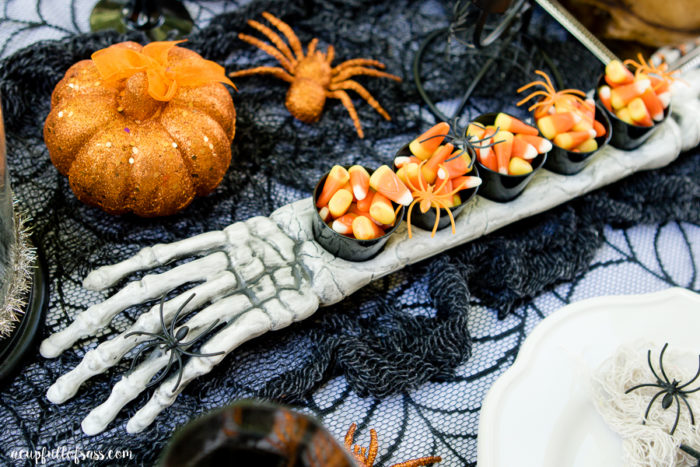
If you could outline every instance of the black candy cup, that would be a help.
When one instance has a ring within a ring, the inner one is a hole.
[[[618,118],[613,112],[608,110],[602,103],[598,94],[598,90],[602,85],[607,84],[604,79],[604,74],[600,76],[595,89],[595,100],[606,113],[610,121],[612,128],[612,136],[610,143],[613,147],[624,150],[631,150],[636,148],[643,144],[653,133],[656,128],[667,119],[670,113],[670,104],[664,111],[664,118],[659,122],[654,122],[653,126],[647,127],[632,125]]]
[[[396,230],[402,221],[405,210],[402,206],[397,214],[394,226],[381,237],[370,240],[360,240],[340,234],[328,226],[322,219],[316,207],[316,201],[320,195],[329,170],[320,180],[314,189],[313,198],[315,213],[312,222],[312,229],[315,240],[325,249],[332,254],[346,260],[353,261],[364,261],[370,259],[379,254],[390,237]],[[373,170],[367,170],[371,174]]]
[[[572,175],[579,172],[588,165],[594,155],[610,141],[613,132],[611,124],[606,111],[602,109],[604,106],[596,104],[596,110],[595,119],[601,123],[606,128],[606,135],[594,138],[598,145],[598,150],[587,152],[577,152],[566,150],[558,146],[551,141],[553,146],[548,155],[545,168],[556,173],[566,175]]]
[[[434,227],[436,218],[436,209],[432,208],[425,213],[421,212],[417,205],[411,210],[411,227],[418,227],[424,230],[432,231]],[[459,206],[450,209],[452,216],[456,219],[465,206],[476,194],[479,187],[475,187],[459,191],[458,193],[462,201]],[[437,229],[438,231],[451,225],[450,216],[444,208],[440,208],[440,218]],[[403,156],[411,156],[412,154],[409,149],[409,145],[407,144],[397,152],[396,157]],[[479,177],[479,173],[475,163],[471,171],[466,175]],[[473,162],[476,156],[472,148],[468,148],[469,156]]]
[[[502,202],[506,202],[514,199],[521,194],[533,176],[544,164],[547,159],[547,153],[543,153],[529,161],[533,169],[529,174],[523,175],[506,175],[493,171],[482,164],[477,160],[476,165],[478,166],[480,177],[483,180],[479,190],[480,195],[493,201]],[[498,114],[494,112],[481,115],[472,121],[487,126],[493,124]]]

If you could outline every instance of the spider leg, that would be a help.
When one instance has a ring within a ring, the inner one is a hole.
[[[662,381],[662,378],[658,376],[651,362],[651,350],[648,350],[647,357],[647,361],[650,369],[653,374],[657,379],[659,382]]]
[[[271,45],[260,40],[252,36],[243,33],[239,33],[238,38],[262,50],[276,59],[289,73],[293,73],[294,68],[288,59],[284,57],[282,53]]]
[[[682,393],[680,396],[676,393],[677,401],[678,403],[678,399],[682,400],[685,404],[689,412],[690,417],[691,421],[691,425],[695,425],[695,420],[693,412],[686,398]]]
[[[292,76],[283,69],[279,67],[274,67],[262,66],[253,68],[229,73],[229,76],[233,78],[242,77],[258,74],[267,74],[272,75],[287,82],[291,83],[295,80]]]
[[[159,343],[157,340],[153,340],[148,343],[147,344],[142,346],[140,350],[137,353],[132,360],[129,371],[132,372],[141,355],[147,350],[151,349],[155,349]]]
[[[349,96],[344,90],[338,90],[325,93],[329,97],[339,99],[343,104],[346,109],[350,115],[356,129],[359,138],[364,138],[364,133],[362,129],[360,121],[355,108]]]
[[[533,92],[515,104],[519,106],[523,104],[534,97],[540,95],[546,96],[550,96],[551,95],[545,92],[546,91],[539,90]]]
[[[318,44],[318,40],[317,38],[313,38],[309,43],[308,45],[307,52],[307,56],[311,56],[316,50],[317,44]]]
[[[657,393],[651,400],[645,412],[644,418],[644,422],[643,423],[645,424],[649,413],[653,404],[658,397],[662,394],[666,393],[666,392],[665,388],[663,390]]]
[[[281,32],[287,39],[298,60],[304,59],[304,56],[300,41],[289,25],[275,16],[267,12],[263,12],[262,15],[266,19]]]
[[[378,451],[377,434],[375,429],[370,429],[370,439],[369,452],[366,458],[367,465],[372,466],[376,458]]]
[[[278,34],[266,26],[254,20],[249,20],[248,23],[249,25],[263,34],[278,48],[294,67],[295,65],[296,67],[297,61],[286,43],[282,40]]]
[[[523,86],[522,86],[515,91],[518,93],[520,93],[532,87],[536,86],[540,86],[544,87],[548,92],[549,90],[546,83],[540,80],[536,80],[529,83]],[[544,92],[546,91],[542,91],[540,92]]]
[[[535,73],[544,78],[547,84],[546,87],[550,92],[555,93],[555,89],[552,83],[550,78],[546,73],[541,70],[535,70]]]
[[[180,313],[185,309],[189,302],[195,299],[196,293],[192,293],[185,301],[177,310],[171,322],[169,332],[170,336],[175,336],[175,327],[179,321]],[[165,329],[165,321],[163,318],[163,314],[162,305],[161,306],[161,322]],[[167,335],[164,328],[164,335]]]
[[[644,387],[655,387],[659,388],[663,387],[657,384],[648,383],[646,384],[641,384],[633,387],[625,391],[625,394],[627,394],[637,389]]]
[[[178,377],[176,382],[171,392],[174,394],[180,384],[182,378],[183,364],[182,359],[180,353],[177,353],[178,367]]]
[[[383,117],[387,120],[391,120],[391,118],[374,97],[362,86],[358,83],[352,80],[346,80],[345,82],[333,83],[330,86],[330,90],[334,91],[343,89],[348,90],[353,90],[363,98]]]
[[[664,347],[663,347],[659,357],[659,366],[662,374],[666,383],[670,384],[670,381],[668,377],[665,372],[663,365],[663,358],[666,350],[668,346],[668,343],[665,343]]]
[[[201,339],[205,336],[219,324],[219,320],[217,318],[208,328],[196,337],[192,339],[189,341],[179,342],[178,345],[183,348],[187,348]]]
[[[364,75],[377,77],[388,78],[400,82],[401,78],[395,75],[381,71],[365,67],[356,66],[346,68],[331,78],[331,84],[342,82],[353,76]]]
[[[438,227],[441,214],[441,209],[438,203],[437,204],[436,202],[434,207],[436,211],[436,219],[431,233],[431,237],[432,239],[435,235]]]
[[[334,58],[335,52],[334,47],[331,45],[329,45],[327,50],[326,57],[326,62],[330,65],[332,62]]]
[[[407,216],[407,225],[408,235],[409,239],[412,238],[411,222],[411,218],[412,210],[414,206],[419,200],[417,197],[409,206]]]
[[[417,467],[426,466],[430,464],[441,462],[442,458],[439,456],[430,456],[411,460],[390,466],[391,467]]]
[[[346,448],[350,449],[352,446],[354,438],[354,435],[357,428],[357,424],[356,423],[352,423],[347,432],[344,439],[344,444]]]
[[[697,357],[699,357],[698,370],[694,377],[689,381],[683,385],[677,388],[680,390],[692,384],[700,375],[700,355]],[[698,388],[699,390],[700,388],[700,387]]]
[[[671,437],[674,434],[679,422],[680,416],[680,411],[681,405],[680,407],[680,402],[678,399],[678,395],[674,393],[674,399],[676,400],[677,406],[675,421],[670,433]]]
[[[163,334],[141,331],[133,331],[124,335],[124,339],[130,337],[134,335],[140,335],[156,337],[159,337]]]
[[[146,389],[158,383],[164,379],[169,371],[171,367],[175,357],[177,353],[174,349],[170,349],[170,356],[168,362],[166,366],[155,379],[146,384]]]
[[[345,61],[333,68],[331,72],[332,76],[336,75],[345,69],[350,67],[361,66],[372,66],[381,69],[385,69],[385,65],[381,62],[377,60],[361,58],[358,58]]]

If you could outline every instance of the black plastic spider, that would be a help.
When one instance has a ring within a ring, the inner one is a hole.
[[[700,467],[700,452],[686,445],[682,444],[681,444],[679,448],[686,453],[695,458],[698,462],[694,467]]]
[[[178,309],[175,314],[169,328],[165,325],[163,310],[165,295],[160,302],[160,318],[162,330],[162,334],[153,333],[142,331],[136,331],[126,334],[125,338],[135,335],[146,335],[154,337],[142,343],[144,344],[133,359],[131,365],[130,370],[132,372],[139,358],[146,350],[160,348],[165,353],[170,351],[170,358],[166,367],[156,378],[149,383],[146,387],[150,387],[163,380],[168,373],[173,363],[175,358],[177,358],[178,364],[178,378],[176,383],[172,390],[174,394],[181,381],[183,369],[182,354],[194,357],[209,357],[223,354],[226,352],[209,353],[209,354],[190,352],[185,350],[200,340],[218,325],[218,319],[213,322],[209,328],[208,328],[197,337],[188,341],[182,341],[187,335],[190,329],[187,325],[180,327],[175,333],[175,328],[178,322],[180,313],[193,298],[197,295],[193,293]]]
[[[643,424],[646,424],[647,417],[653,404],[658,397],[664,394],[661,405],[664,410],[668,409],[675,400],[677,406],[675,422],[670,432],[672,436],[677,428],[680,417],[681,405],[681,400],[685,403],[690,415],[691,425],[695,425],[695,421],[693,412],[687,400],[687,395],[699,391],[700,387],[690,390],[684,389],[697,380],[700,375],[700,354],[698,371],[692,379],[683,385],[675,379],[670,381],[664,370],[663,363],[663,356],[668,346],[667,342],[663,347],[659,357],[659,368],[662,375],[663,379],[658,375],[653,366],[651,360],[651,350],[648,351],[647,358],[649,367],[656,378],[658,382],[637,385],[625,391],[626,394],[643,387],[655,387],[661,389],[651,400],[645,412]]]
[[[483,139],[477,139],[474,137],[467,136],[466,129],[460,128],[457,123],[457,119],[455,118],[450,126],[450,130],[448,134],[438,135],[434,135],[425,139],[420,141],[421,144],[431,139],[439,137],[446,138],[456,147],[461,151],[444,162],[448,162],[459,157],[466,152],[468,153],[467,146],[473,149],[483,149],[491,147],[504,141],[501,140],[491,143],[479,144],[491,139],[501,129],[498,126],[493,134]],[[470,171],[475,162],[475,157],[471,157],[469,167]],[[476,122],[471,123],[482,128],[486,128],[484,126]]]

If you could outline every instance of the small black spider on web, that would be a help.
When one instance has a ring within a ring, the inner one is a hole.
[[[695,425],[695,418],[691,407],[687,400],[688,395],[700,390],[700,386],[694,389],[686,389],[697,380],[700,375],[700,354],[699,359],[698,370],[693,378],[689,381],[683,384],[675,379],[671,381],[666,374],[663,363],[664,355],[669,343],[666,343],[661,350],[659,357],[659,373],[655,370],[651,360],[651,348],[647,354],[647,360],[649,368],[656,379],[656,383],[650,383],[640,384],[626,390],[625,395],[631,392],[644,387],[653,387],[661,389],[652,398],[648,405],[644,415],[643,424],[646,424],[647,418],[655,401],[662,395],[661,406],[664,410],[670,408],[674,401],[676,404],[676,412],[675,421],[669,435],[674,434],[680,420],[681,408],[681,402],[684,403],[690,416],[691,425]],[[660,373],[663,377],[659,376]]]
[[[163,353],[170,351],[170,357],[166,367],[157,377],[148,383],[146,387],[150,387],[165,379],[176,358],[178,365],[178,377],[171,393],[175,393],[180,384],[184,368],[181,355],[187,355],[193,357],[209,357],[224,354],[224,351],[213,353],[197,353],[186,350],[211,332],[219,323],[218,318],[204,331],[198,336],[188,341],[183,341],[191,329],[187,325],[181,326],[176,333],[175,329],[178,323],[180,314],[196,294],[193,293],[177,310],[169,327],[165,324],[163,307],[164,307],[165,295],[161,299],[159,304],[160,320],[162,334],[153,333],[144,331],[134,331],[126,334],[125,338],[135,335],[147,335],[153,338],[143,342],[141,348],[132,360],[129,372],[133,371],[141,355],[147,350],[160,348]]]

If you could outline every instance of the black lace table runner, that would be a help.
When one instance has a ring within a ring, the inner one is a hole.
[[[94,437],[83,436],[79,423],[95,405],[103,401],[128,367],[128,361],[89,381],[72,400],[56,407],[43,396],[54,379],[74,367],[97,340],[84,341],[53,361],[32,354],[21,372],[0,389],[0,462],[10,464],[12,452],[64,446],[90,450],[124,449],[132,451],[134,464],[152,465],[175,428],[199,414],[242,397],[259,397],[301,407],[323,418],[354,397],[368,397],[370,409],[362,409],[361,430],[384,398],[404,397],[419,414],[423,410],[410,391],[430,383],[466,385],[465,393],[485,390],[482,383],[470,387],[471,382],[509,366],[529,328],[526,313],[510,315],[501,335],[495,316],[504,317],[562,283],[574,284],[590,267],[610,227],[679,222],[700,225],[700,153],[695,149],[667,168],[639,174],[375,282],[339,304],[319,311],[306,321],[252,341],[233,353],[213,372],[188,386],[172,407],[159,416],[152,427],[139,435],[126,435],[125,421],[149,399],[150,391],[130,403],[104,433]],[[304,44],[318,36],[322,49],[333,43],[338,61],[359,57],[377,58],[387,64],[387,70],[405,78],[401,84],[365,77],[361,81],[393,118],[387,123],[365,102],[354,100],[367,137],[359,140],[347,112],[338,101],[328,101],[320,122],[310,125],[294,120],[283,106],[287,85],[273,78],[257,77],[237,80],[240,91],[233,94],[238,116],[231,168],[214,194],[195,201],[179,215],[163,219],[139,219],[131,216],[113,217],[76,201],[66,181],[51,164],[42,137],[43,122],[49,110],[51,91],[68,67],[99,49],[123,40],[146,40],[138,34],[99,33],[74,35],[60,41],[40,42],[17,52],[0,63],[0,81],[7,131],[8,156],[18,207],[31,216],[35,238],[50,270],[51,304],[41,338],[68,325],[73,316],[106,296],[81,289],[81,281],[92,268],[122,260],[146,245],[177,240],[257,215],[267,215],[282,205],[309,195],[319,177],[334,164],[376,166],[391,161],[395,150],[434,121],[416,92],[411,77],[411,63],[422,37],[448,22],[450,4],[402,0],[380,3],[356,0],[344,1],[256,1],[215,18],[183,44],[232,71],[255,65],[274,65],[274,60],[236,38],[239,32],[248,30],[245,21],[269,10],[290,24]],[[591,55],[539,10],[528,31],[556,61],[568,87],[591,88],[602,68]],[[465,49],[446,56],[440,44],[425,59],[426,88],[436,102],[460,96],[484,59]],[[533,79],[502,61],[475,94],[464,118],[500,109],[523,115],[514,105],[518,85]],[[432,448],[464,464],[473,463],[479,398],[476,405],[454,413],[470,420],[463,433],[452,438],[432,429]],[[495,363],[465,377],[473,348],[515,338]],[[125,329],[146,307],[126,309],[101,335],[101,340]],[[346,387],[330,404],[321,404],[314,394],[341,376]],[[407,436],[408,411],[379,460],[384,463]],[[471,329],[475,312],[493,314],[493,332]],[[693,258],[693,275],[689,287],[698,289]]]

